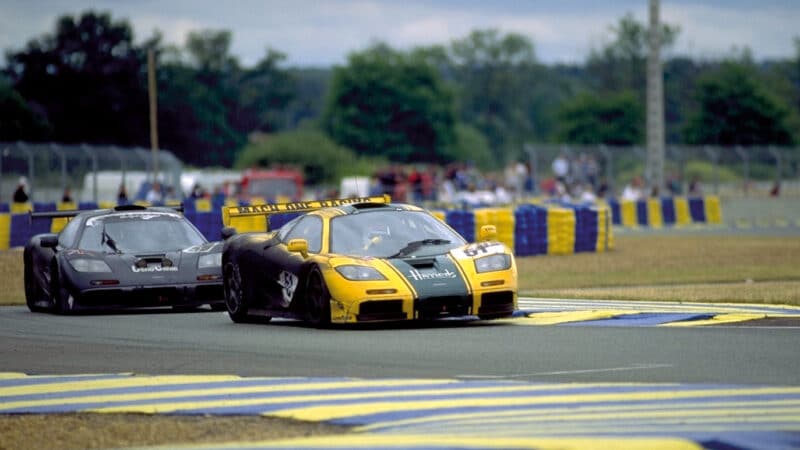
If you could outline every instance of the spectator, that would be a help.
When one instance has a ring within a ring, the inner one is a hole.
[[[695,175],[691,180],[689,184],[689,188],[688,193],[689,196],[702,196],[702,187],[699,178]]]
[[[24,203],[28,201],[29,197],[27,193],[27,180],[25,177],[21,177],[17,187],[13,194],[13,201],[16,203]]]
[[[779,197],[780,193],[780,182],[776,181],[770,191],[770,196],[773,197]]]
[[[637,201],[644,197],[643,186],[642,179],[638,176],[634,176],[630,183],[624,187],[621,197],[622,200]]]
[[[146,196],[146,201],[151,204],[163,203],[163,196],[162,192],[161,185],[158,181],[152,183],[151,189],[148,192]]]
[[[117,196],[117,204],[119,205],[123,205],[128,203],[128,197],[125,185],[121,184],[118,191]]]
[[[570,167],[569,162],[564,152],[562,152],[554,159],[552,163],[551,168],[556,179],[558,181],[565,185],[567,184]]]
[[[597,197],[594,192],[593,187],[591,183],[587,182],[581,186],[580,201],[583,203],[594,203],[597,201]]]
[[[66,186],[63,191],[62,195],[61,202],[65,203],[69,203],[73,202],[73,199],[71,193],[71,188],[68,186]]]

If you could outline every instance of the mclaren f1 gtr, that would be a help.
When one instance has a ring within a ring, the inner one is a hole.
[[[186,309],[209,303],[213,309],[224,309],[221,273],[221,242],[210,242],[177,210],[172,208],[126,205],[108,209],[31,213],[31,220],[71,218],[59,233],[38,234],[31,238],[24,249],[24,281],[26,301],[30,311],[49,311],[64,313],[85,309],[98,309],[169,306]]]
[[[230,318],[236,323],[280,317],[300,318],[316,326],[340,323],[437,319],[456,317],[491,319],[512,316],[517,304],[517,274],[513,253],[503,244],[494,240],[497,229],[489,224],[480,230],[480,242],[470,243],[436,216],[414,205],[392,203],[387,196],[229,207],[223,209],[223,222],[231,225],[238,217],[295,213],[296,217],[273,231],[238,233],[230,226],[223,229],[224,247],[222,257],[225,301]]]

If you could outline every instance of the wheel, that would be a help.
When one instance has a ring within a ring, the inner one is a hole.
[[[47,296],[46,292],[40,286],[33,273],[33,270],[27,260],[26,262],[24,272],[24,283],[26,303],[30,311],[35,312],[47,311],[48,307],[42,305],[47,305],[51,303]]]
[[[232,321],[236,323],[252,323],[258,321],[257,319],[248,315],[249,305],[250,304],[248,291],[237,264],[230,263],[226,266],[223,279],[225,300],[225,306]]]
[[[318,268],[314,268],[308,275],[305,292],[306,307],[305,316],[305,320],[312,325],[322,328],[330,324],[330,295],[322,275]]]
[[[75,299],[69,292],[67,288],[62,285],[60,278],[60,272],[57,263],[54,262],[51,268],[51,293],[53,297],[53,301],[55,306],[55,311],[60,314],[69,314],[74,312],[75,303]]]

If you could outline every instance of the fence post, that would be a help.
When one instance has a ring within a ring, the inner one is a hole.
[[[740,146],[736,145],[734,148],[739,157],[742,159],[744,167],[744,184],[743,189],[745,197],[749,197],[750,184],[749,157],[748,153]]]
[[[776,172],[775,183],[780,186],[782,182],[782,178],[783,160],[781,152],[776,148],[771,145],[768,149],[771,155],[775,158],[776,164]]]
[[[81,147],[84,152],[88,155],[92,163],[93,184],[93,188],[92,197],[94,203],[98,203],[98,182],[97,177],[98,165],[97,154],[92,148],[85,144],[82,144]]]
[[[66,156],[65,151],[56,144],[51,142],[50,146],[50,150],[54,153],[60,158],[61,166],[61,189],[63,190],[67,185],[67,169]]]
[[[603,156],[605,164],[605,175],[607,187],[607,191],[606,195],[609,197],[613,197],[616,195],[614,177],[613,160],[613,156],[612,152],[608,149],[606,145],[602,144],[599,147],[599,151]]]
[[[711,158],[712,162],[712,177],[714,181],[714,193],[717,194],[719,193],[719,179],[718,170],[719,154],[719,150],[713,147],[708,146],[704,146],[703,148],[706,154]]]
[[[19,145],[20,147],[26,155],[28,160],[28,168],[29,192],[29,201],[33,202],[34,187],[35,183],[34,179],[35,173],[35,165],[34,156],[32,150],[24,143],[20,142]]]

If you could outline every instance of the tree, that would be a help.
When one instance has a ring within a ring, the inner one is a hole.
[[[286,60],[286,54],[272,49],[267,49],[266,55],[252,68],[244,70],[235,77],[233,81],[238,89],[238,105],[232,112],[230,118],[232,126],[242,132],[272,132],[286,126],[285,119],[282,115],[287,106],[294,96],[295,84],[293,77],[288,71],[279,68],[280,63]]]
[[[560,122],[557,137],[562,142],[576,144],[603,144],[620,146],[641,144],[644,136],[644,113],[641,103],[635,94],[629,91],[624,93],[599,95],[581,94],[564,104],[559,113]]]
[[[38,141],[47,136],[49,132],[49,124],[27,104],[20,94],[13,89],[6,81],[0,78],[0,142],[5,141],[15,141],[19,140],[32,141]]]
[[[751,69],[746,64],[729,62],[722,65],[717,70],[702,77],[697,87],[696,100],[700,108],[690,117],[685,130],[685,139],[688,144],[702,145],[706,144],[727,146],[776,145],[789,145],[793,143],[792,135],[785,122],[788,115],[787,108],[776,99],[769,95],[763,86],[759,84]]]
[[[453,41],[444,53],[435,49],[429,50],[428,57],[436,56],[444,70],[453,80],[457,86],[459,115],[461,120],[478,128],[487,138],[491,149],[497,156],[498,164],[502,165],[507,159],[516,159],[513,153],[521,151],[522,143],[536,134],[536,120],[541,116],[536,105],[543,92],[538,90],[544,70],[536,63],[534,45],[527,37],[516,33],[502,34],[496,29],[472,31],[466,38]]]
[[[634,90],[643,98],[646,85],[646,61],[649,50],[647,25],[637,21],[631,13],[628,13],[619,20],[616,26],[609,27],[613,39],[600,49],[592,49],[587,64],[587,69],[595,80],[596,88],[606,91]],[[661,31],[662,50],[671,46],[675,41],[679,33],[679,27],[663,23]]]
[[[383,44],[377,44],[368,50],[350,55],[347,66],[335,68],[322,122],[325,129],[336,142],[352,149],[359,155],[383,156],[392,161],[403,162],[421,161],[438,162],[443,160],[444,151],[454,140],[454,117],[452,96],[443,84],[435,71],[428,65],[407,55],[397,52]]]
[[[145,145],[149,138],[147,107],[147,97],[143,75],[144,53],[133,44],[133,31],[127,21],[113,21],[109,14],[89,11],[77,18],[65,16],[58,19],[55,32],[30,41],[24,50],[7,54],[8,72],[17,92],[34,108],[43,111],[52,128],[51,139],[69,143],[83,142],[100,144]]]

